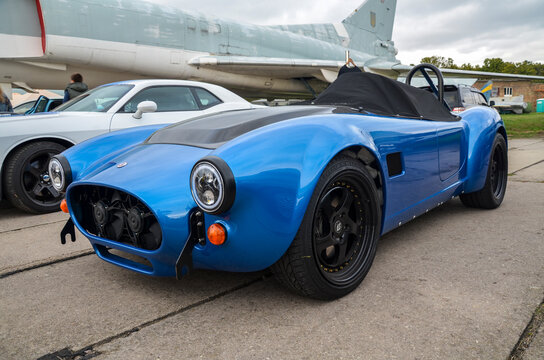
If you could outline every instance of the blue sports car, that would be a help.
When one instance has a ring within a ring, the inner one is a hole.
[[[49,164],[49,173],[58,191],[66,191],[64,207],[72,216],[60,234],[63,242],[69,233],[75,241],[74,225],[89,239],[97,255],[106,261],[144,274],[181,277],[196,269],[248,272],[270,267],[281,282],[299,294],[321,299],[334,299],[345,295],[357,287],[371,268],[379,237],[458,195],[466,206],[491,209],[499,206],[504,198],[507,179],[507,148],[505,127],[498,113],[489,107],[475,107],[453,116],[443,101],[443,82],[437,69],[438,85],[431,87],[436,94],[373,74],[352,72],[343,74],[314,100],[302,105],[244,110],[205,116],[166,127],[148,126],[113,132],[77,145],[54,157]],[[415,69],[424,72],[428,65],[421,65]]]

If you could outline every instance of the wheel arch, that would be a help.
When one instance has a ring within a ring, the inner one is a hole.
[[[466,173],[466,180],[463,186],[463,192],[469,193],[481,190],[484,186],[491,149],[496,135],[501,134],[507,142],[507,136],[505,127],[500,115],[490,108],[484,107],[474,107],[465,111],[462,121],[467,123],[469,130]]]
[[[370,174],[374,180],[374,182],[379,193],[379,199],[382,212],[382,217],[383,219],[384,191],[384,174],[383,169],[376,155],[368,148],[362,145],[352,145],[338,152],[329,162],[333,161],[337,157],[343,155],[347,155],[360,161]]]
[[[497,129],[497,133],[501,134],[504,138],[507,145],[508,147],[508,140],[506,130],[504,126],[499,126],[498,131]]]
[[[37,138],[26,139],[15,145],[10,149],[2,160],[2,164],[0,168],[0,201],[4,200],[4,176],[6,163],[9,158],[17,151],[21,148],[31,143],[44,141],[48,141],[53,142],[68,148],[76,144],[75,143],[67,139],[55,137],[43,137]]]

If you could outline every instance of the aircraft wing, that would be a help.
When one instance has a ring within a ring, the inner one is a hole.
[[[189,61],[189,65],[214,69],[238,74],[249,75],[266,76],[278,78],[303,78],[314,77],[322,81],[331,83],[336,79],[339,69],[344,65],[343,61],[308,59],[275,58],[261,57],[230,56],[203,56],[194,58]],[[364,71],[379,73],[386,76],[395,77],[399,75],[399,71],[392,68],[399,63],[395,62],[384,61],[380,59],[372,59],[362,64],[358,64]]]
[[[254,75],[281,78],[300,78],[315,77],[323,81],[330,82],[334,81],[339,70],[345,62],[328,60],[299,59],[281,58],[256,57],[234,56],[202,56],[194,58],[189,61],[189,65],[208,68],[237,74],[248,75]]]
[[[202,56],[191,59],[188,63],[193,66],[209,68],[237,74],[248,75],[266,76],[278,78],[303,78],[314,77],[320,80],[330,83],[336,79],[338,71],[345,63],[341,61],[309,59],[276,58],[235,56]],[[544,76],[525,75],[453,69],[441,68],[442,73],[447,77],[490,79],[506,79],[544,80]],[[412,66],[404,65],[397,62],[384,61],[380,59],[376,59],[365,62],[361,69],[391,77],[395,77],[405,75],[411,70]]]
[[[535,80],[544,80],[544,76],[527,75],[504,73],[477,71],[466,70],[452,69],[440,68],[441,72],[448,77],[469,78],[488,79],[505,80],[512,79]],[[411,70],[412,66],[402,65],[394,65],[392,69],[398,71],[401,75],[405,75]]]

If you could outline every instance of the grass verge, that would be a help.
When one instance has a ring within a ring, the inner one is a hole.
[[[501,115],[505,123],[506,130],[509,138],[527,138],[544,136],[544,113],[539,113],[533,112],[531,113],[518,115],[514,114],[505,114]]]

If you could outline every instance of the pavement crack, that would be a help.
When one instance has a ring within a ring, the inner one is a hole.
[[[541,303],[536,308],[530,321],[524,330],[509,356],[507,360],[522,360],[525,352],[528,349],[537,333],[537,332],[544,322],[544,298]]]
[[[0,231],[0,235],[2,234],[19,231],[27,229],[35,228],[37,227],[49,225],[59,223],[66,222],[66,220],[61,220],[59,221],[54,221],[52,222],[39,224],[13,229],[8,230]]]
[[[519,172],[526,169],[538,164],[544,162],[544,158],[543,160],[538,161],[532,164],[526,166],[513,172],[508,174],[509,175],[514,175]]]
[[[271,276],[270,274],[265,274],[245,282],[232,288],[216,294],[184,307],[178,309],[156,318],[137,325],[130,329],[103,339],[78,350],[72,350],[68,348],[65,348],[55,352],[41,356],[37,360],[77,360],[88,359],[102,354],[94,348],[96,348],[121,338],[127,337],[143,329],[158,323],[162,321],[200,306],[211,302],[262,281]]]
[[[94,254],[94,250],[89,250],[78,254],[66,257],[56,259],[49,261],[44,262],[21,268],[14,270],[5,272],[0,274],[0,279],[2,279],[13,275],[32,270],[44,267],[63,262],[68,261],[87,256]]]

